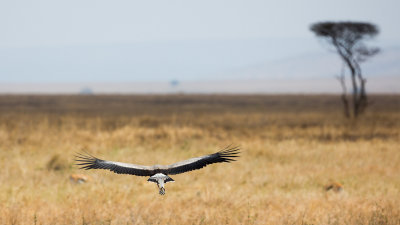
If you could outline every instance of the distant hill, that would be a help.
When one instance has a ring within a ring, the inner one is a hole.
[[[105,93],[340,93],[342,89],[334,77],[340,73],[342,63],[337,54],[325,50],[314,40],[305,41],[301,48],[295,49],[301,40],[262,40],[252,41],[240,41],[178,42],[103,46],[81,46],[53,48],[3,49],[0,53],[0,93]],[[400,47],[384,47],[380,53],[361,65],[367,80],[367,92],[400,93]],[[285,43],[286,48],[281,50]]]
[[[275,61],[269,61],[259,64],[238,69],[234,71],[227,71],[219,75],[222,77],[233,79],[283,79],[322,78],[333,77],[339,74],[342,66],[342,62],[338,55],[333,52],[331,53],[317,53],[305,54]],[[400,76],[400,48],[394,47],[392,48],[383,49],[380,53],[369,60],[361,64],[363,74],[367,77],[374,77],[378,76],[383,77],[391,77]]]

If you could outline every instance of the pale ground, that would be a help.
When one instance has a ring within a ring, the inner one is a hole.
[[[43,102],[44,112],[30,108],[19,99],[13,100],[24,106],[20,108],[8,102],[9,109],[5,109],[4,98],[0,117],[0,164],[2,168],[0,179],[0,224],[394,224],[400,224],[400,116],[397,105],[391,105],[382,110],[372,108],[370,112],[356,124],[348,125],[338,112],[316,106],[325,100],[314,102],[316,110],[305,110],[300,106],[288,104],[281,108],[268,104],[253,104],[245,106],[229,104],[222,97],[216,105],[209,99],[195,103],[182,101],[175,112],[175,106],[165,106],[167,110],[160,112],[160,108],[148,106],[156,112],[141,108],[144,112],[131,116],[111,111],[89,113],[84,110],[55,112]],[[83,171],[74,166],[74,154],[85,150],[98,157],[110,160],[143,164],[169,164],[192,157],[212,153],[230,144],[239,145],[242,151],[239,161],[229,164],[215,164],[194,172],[171,176],[176,182],[166,184],[166,196],[160,196],[155,184],[146,182],[147,178],[114,174],[108,171],[98,170]],[[81,185],[70,183],[68,176],[75,173],[81,173],[91,177],[90,181]],[[323,186],[337,181],[343,185],[343,192],[325,191]],[[287,100],[281,98],[277,104],[282,104]],[[234,97],[225,97],[234,102]]]

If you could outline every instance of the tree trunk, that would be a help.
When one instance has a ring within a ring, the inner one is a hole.
[[[336,48],[338,53],[351,72],[352,89],[352,108],[353,110],[352,117],[356,119],[365,109],[367,105],[367,97],[365,89],[365,85],[366,81],[362,76],[360,67],[357,61],[353,57],[352,52],[342,46],[334,39],[332,42]],[[346,111],[348,111],[349,118],[350,116],[349,103],[346,96],[345,91],[342,95],[342,101],[344,105]],[[344,84],[344,75],[340,80],[342,87]],[[345,114],[347,118],[347,114],[345,113]]]
[[[358,98],[359,92],[359,88],[357,82],[356,75],[357,77],[356,67],[355,67],[350,59],[351,56],[340,53],[341,56],[344,61],[347,65],[350,70],[351,74],[352,88],[353,88],[352,93],[352,101],[353,115],[352,113],[353,118],[357,118],[359,114],[359,96]]]
[[[344,114],[346,118],[351,118],[350,110],[349,106],[349,102],[347,98],[347,90],[345,80],[345,65],[343,62],[341,73],[337,78],[339,81],[342,87],[342,91],[341,99],[343,103],[344,109]]]
[[[357,75],[358,81],[360,85],[360,91],[358,95],[358,113],[360,114],[364,112],[368,104],[368,101],[365,88],[366,79],[363,78],[361,69],[357,61],[353,63],[356,65],[357,71]]]

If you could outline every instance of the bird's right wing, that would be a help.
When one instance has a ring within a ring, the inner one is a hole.
[[[239,155],[240,151],[239,147],[232,147],[228,146],[228,147],[220,151],[213,154],[203,156],[199,157],[193,158],[183,161],[167,166],[167,169],[163,172],[166,174],[178,174],[194,170],[200,169],[210,164],[217,163],[236,161],[235,158],[240,156]]]
[[[88,169],[106,169],[118,174],[127,174],[139,176],[151,176],[154,174],[154,170],[152,167],[125,163],[109,161],[102,160],[88,154],[84,154],[78,153],[75,160],[78,163],[75,165],[78,165],[82,167],[80,169],[90,170]]]

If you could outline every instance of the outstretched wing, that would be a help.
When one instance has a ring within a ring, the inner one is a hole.
[[[167,168],[164,173],[167,174],[178,174],[194,170],[200,169],[210,164],[217,163],[236,161],[234,158],[239,156],[240,151],[239,147],[234,147],[230,148],[228,145],[228,147],[216,153],[204,156],[193,158],[170,165],[167,166]]]
[[[154,175],[155,172],[153,167],[149,166],[145,166],[125,163],[109,161],[102,160],[88,154],[83,154],[77,153],[75,161],[77,162],[76,166],[77,165],[81,166],[80,169],[86,169],[84,170],[95,169],[104,169],[109,170],[118,174],[129,174],[139,176],[150,176]]]

